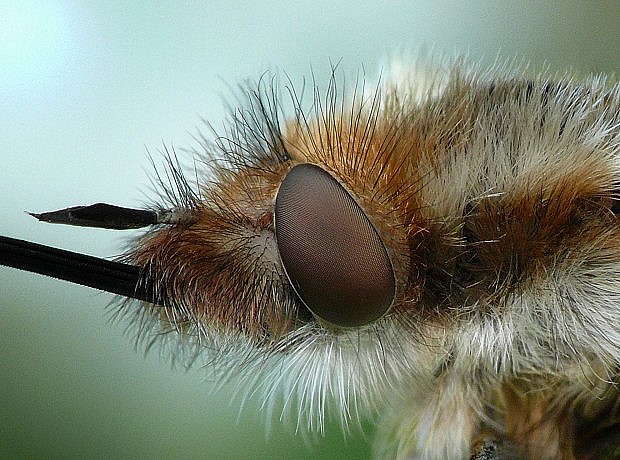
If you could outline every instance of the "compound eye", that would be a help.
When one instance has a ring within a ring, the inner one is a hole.
[[[274,216],[276,238],[281,260],[288,278],[297,295],[314,315],[337,326],[352,327],[368,324],[384,315],[393,302],[395,295],[395,276],[388,253],[378,233],[364,212],[344,187],[328,173],[319,167],[311,164],[300,164],[290,170],[281,184],[276,197]]]

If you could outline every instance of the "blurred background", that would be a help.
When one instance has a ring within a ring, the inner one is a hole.
[[[40,224],[22,212],[51,210],[100,201],[140,207],[148,190],[146,151],[156,152],[164,143],[179,148],[190,147],[201,116],[218,126],[226,113],[224,101],[236,84],[269,69],[287,72],[295,83],[313,73],[324,82],[329,75],[330,62],[340,61],[344,71],[362,69],[374,76],[389,56],[427,49],[451,56],[466,51],[473,60],[487,63],[516,57],[560,71],[617,73],[620,67],[620,2],[456,1],[218,1],[162,3],[135,1],[85,2],[20,0],[0,3],[0,234],[103,257],[115,256],[121,249],[128,233]],[[369,440],[358,430],[346,438],[336,424],[327,426],[325,438],[309,444],[276,421],[267,435],[258,401],[239,412],[239,402],[230,403],[232,388],[213,394],[205,369],[173,369],[155,353],[144,356],[119,324],[109,323],[110,295],[0,266],[0,458],[8,458],[298,458],[370,458]]]

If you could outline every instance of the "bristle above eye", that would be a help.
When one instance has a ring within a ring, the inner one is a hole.
[[[613,213],[617,215],[620,214],[620,196],[616,193],[615,193],[612,198],[612,202],[610,208],[610,209]]]
[[[381,317],[391,306],[395,293],[395,277],[389,257],[382,241],[364,212],[344,188],[329,174],[317,166],[309,164],[302,164],[293,168],[284,179],[277,194],[275,210],[275,224],[277,244],[286,273],[295,291],[307,307],[318,317],[338,326],[351,327],[367,324]]]

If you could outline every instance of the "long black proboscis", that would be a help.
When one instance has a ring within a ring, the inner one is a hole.
[[[152,286],[141,278],[140,268],[134,265],[108,260],[9,237],[0,236],[0,265],[11,267],[52,277],[116,294],[153,303],[155,299]]]

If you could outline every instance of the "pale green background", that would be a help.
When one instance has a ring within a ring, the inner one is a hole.
[[[620,61],[620,2],[497,2],[281,1],[214,1],[168,4],[149,2],[88,2],[15,0],[0,4],[0,157],[2,161],[0,188],[0,233],[101,256],[112,256],[119,251],[125,234],[40,224],[22,213],[101,201],[140,206],[146,190],[146,148],[155,152],[164,142],[178,147],[191,146],[191,134],[204,116],[218,126],[224,112],[221,96],[245,77],[260,75],[265,69],[284,69],[295,81],[310,74],[310,65],[319,79],[328,76],[329,62],[341,59],[344,70],[363,67],[372,75],[387,55],[425,47],[452,54],[457,50],[468,51],[472,58],[492,62],[496,56],[520,56],[537,63],[548,62],[552,69],[574,68],[580,72],[618,72]],[[371,454],[367,442],[357,435],[345,440],[336,426],[327,426],[327,439],[310,447],[276,422],[268,441],[256,407],[250,405],[237,420],[238,404],[229,405],[230,389],[213,396],[204,370],[172,370],[154,354],[144,357],[123,334],[122,326],[107,323],[106,305],[111,297],[91,290],[0,267],[0,458],[103,458],[365,458]]]

